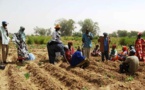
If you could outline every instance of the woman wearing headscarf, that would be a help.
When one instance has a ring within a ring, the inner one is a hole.
[[[19,32],[18,30],[18,34],[19,34],[21,39],[25,42],[26,40],[26,36],[24,30],[25,32],[25,28],[22,26],[21,25]]]
[[[117,50],[116,49],[116,45],[114,45],[116,44],[112,45],[112,48],[110,54],[110,60],[114,61],[117,60],[118,60]]]
[[[128,50],[126,46],[122,46],[122,52],[118,54],[118,59],[122,61],[124,61],[128,55]]]
[[[73,43],[72,42],[68,42],[67,49],[66,51],[65,49],[65,54],[68,61],[69,63],[71,60],[72,56],[74,52]]]
[[[140,61],[145,61],[145,51],[144,53],[145,49],[145,44],[144,46],[145,42],[143,39],[142,37],[141,39],[142,33],[138,33],[137,38],[135,42],[135,46],[136,54]]]

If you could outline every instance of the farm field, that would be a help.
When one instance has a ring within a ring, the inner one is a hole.
[[[76,67],[78,68],[71,68],[70,69],[69,64],[61,62],[57,63],[54,65],[48,63],[48,57],[46,48],[40,48],[36,49],[32,48],[29,50],[36,56],[36,60],[32,61],[26,62],[23,66],[18,63],[14,63],[16,62],[17,55],[16,50],[15,48],[9,50],[9,57],[8,55],[9,64],[6,66],[5,70],[0,70],[0,90],[144,90],[145,86],[145,64],[144,62],[140,62],[140,66],[138,71],[135,76],[130,76],[125,74],[121,74],[117,71],[119,71],[119,64],[122,62],[118,61],[112,62],[114,61],[102,62],[100,61],[100,57],[91,57],[89,67],[83,69]]]

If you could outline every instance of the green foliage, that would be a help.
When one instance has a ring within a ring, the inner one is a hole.
[[[88,90],[88,88],[86,87],[84,87],[80,90]]]
[[[91,19],[86,19],[83,21],[79,21],[78,23],[81,27],[80,31],[83,33],[87,30],[86,29],[90,30],[93,34],[94,36],[99,34],[100,30],[99,32],[99,27],[97,22],[95,22]]]
[[[74,32],[73,35],[73,37],[82,37],[82,33],[80,32]]]
[[[121,40],[117,37],[112,37],[111,38],[110,37],[111,43],[110,47],[111,46],[114,44],[118,46],[119,44],[119,40]]]
[[[131,37],[136,37],[138,32],[139,31],[130,31],[132,32],[128,32],[128,36]]]
[[[113,33],[109,34],[110,37],[118,37],[117,32],[111,32]]]
[[[134,45],[135,43],[136,38],[123,37],[121,39],[120,37],[119,44],[122,45],[128,45],[126,46],[130,45]]]
[[[16,68],[20,69],[22,67],[20,66],[16,66]]]
[[[27,44],[34,44],[34,40],[33,39],[29,37],[27,41]]]
[[[30,75],[29,73],[25,73],[24,75],[26,79],[29,79]]]
[[[128,34],[127,30],[118,30],[117,33],[119,37],[126,37],[128,35],[127,32]]]
[[[130,76],[126,78],[125,81],[133,81],[134,79],[134,77],[132,76]]]
[[[28,36],[27,44],[45,44],[52,38],[50,36]]]
[[[75,22],[74,20],[70,19],[68,20],[64,19],[60,19],[58,20],[57,20],[61,27],[60,31],[62,36],[71,36],[72,34],[72,33],[76,27],[74,26]]]
[[[37,35],[44,36],[42,35],[47,36],[51,34],[51,28],[46,29],[44,28],[40,28],[36,26],[34,29],[34,33]]]

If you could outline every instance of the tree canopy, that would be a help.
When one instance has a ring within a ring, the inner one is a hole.
[[[75,25],[75,21],[71,19],[68,20],[64,19],[60,19],[56,21],[60,24],[61,28],[60,31],[62,36],[71,36],[75,28],[74,23]]]
[[[78,23],[81,27],[80,31],[83,33],[87,30],[86,29],[90,30],[90,32],[91,32],[95,35],[99,35],[99,31],[100,33],[98,23],[93,21],[92,19],[86,19],[83,21],[79,21]]]
[[[36,26],[34,29],[34,33],[37,35],[44,36],[49,36],[51,33],[51,28],[45,29],[46,28],[41,28]]]

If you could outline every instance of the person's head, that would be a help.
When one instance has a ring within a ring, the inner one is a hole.
[[[86,29],[86,34],[89,34],[90,30],[89,32],[89,29]]]
[[[99,47],[98,43],[95,48],[98,49]]]
[[[140,31],[137,35],[137,38],[140,39],[142,35],[142,33]]]
[[[61,27],[58,23],[55,27],[56,32],[57,31],[60,30]]]
[[[123,46],[122,49],[123,51],[127,51],[127,47],[125,46]]]
[[[64,45],[64,50],[67,51],[68,49],[68,45]]]
[[[2,21],[2,26],[5,27],[6,27],[8,23],[6,21]]]
[[[129,54],[130,56],[134,56],[136,52],[135,49],[131,49]]]
[[[130,50],[135,48],[134,47],[133,45],[129,45],[129,48]]]
[[[105,32],[103,33],[104,37],[107,37],[109,35]]]
[[[20,31],[24,32],[25,29],[22,25],[20,28]]]
[[[81,47],[79,46],[78,45],[77,51],[81,51]]]
[[[116,47],[116,45],[114,43],[112,46],[112,49],[115,49]]]
[[[72,42],[68,42],[68,47],[70,50],[71,46],[73,46],[73,43]]]

